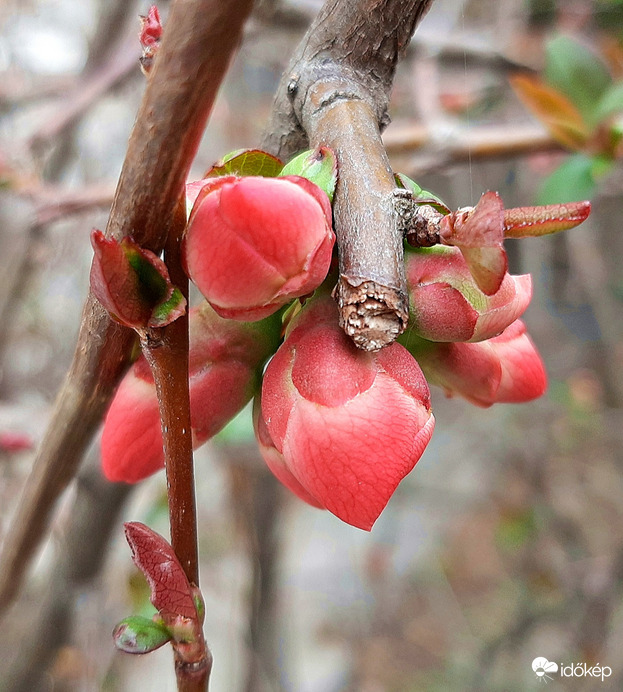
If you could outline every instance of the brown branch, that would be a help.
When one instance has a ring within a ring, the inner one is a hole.
[[[250,9],[251,0],[236,0],[225,4],[215,0],[176,0],[172,7],[162,44],[134,126],[107,228],[107,235],[120,238],[131,233],[139,243],[158,251],[162,248],[175,208],[219,86],[240,36],[242,25]],[[0,557],[0,611],[8,606],[20,587],[27,566],[44,533],[55,502],[75,474],[85,448],[95,432],[117,384],[127,365],[134,333],[114,324],[93,296],[88,295],[73,363],[57,400],[50,422]]]
[[[432,4],[432,0],[363,0],[357,3],[346,0],[328,0],[300,45],[282,80],[276,99],[272,119],[264,140],[265,148],[285,159],[306,146],[328,145],[337,151],[339,166],[339,178],[334,201],[335,227],[339,251],[339,278],[335,293],[342,325],[360,348],[375,350],[393,341],[405,328],[408,317],[407,291],[403,263],[403,246],[399,219],[395,204],[393,175],[379,133],[388,122],[387,104],[397,62],[404,51],[419,21]]]
[[[340,309],[340,324],[358,346],[366,350],[375,350],[394,340],[405,329],[408,318],[408,306],[403,257],[403,234],[397,221],[394,192],[396,188],[393,173],[381,141],[376,118],[367,102],[356,99],[338,101],[331,107],[324,109],[319,117],[309,116],[311,142],[326,144],[336,152],[340,169],[334,204],[334,221],[340,256],[340,275],[335,291],[335,298]],[[318,85],[308,99],[308,106],[318,111],[326,93],[324,85]]]

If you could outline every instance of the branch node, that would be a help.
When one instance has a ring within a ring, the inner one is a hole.
[[[408,243],[414,247],[431,247],[440,243],[440,229],[439,224],[444,215],[428,205],[416,206],[415,213],[411,222],[411,227],[405,230],[405,236]]]

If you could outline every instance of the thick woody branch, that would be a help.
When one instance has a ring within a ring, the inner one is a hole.
[[[340,325],[359,347],[366,350],[376,350],[393,341],[405,329],[408,318],[408,306],[403,257],[403,236],[394,206],[396,185],[380,136],[376,118],[368,102],[358,97],[355,81],[331,78],[326,81],[316,81],[308,93],[303,110],[303,118],[313,145],[324,144],[336,151],[340,169],[334,204],[334,221],[339,250],[339,278],[334,295],[340,309]]]
[[[172,7],[160,50],[133,130],[106,231],[107,235],[119,238],[132,234],[137,242],[159,253],[167,236],[175,208],[219,86],[240,36],[243,24],[252,4],[251,0],[233,0],[225,4],[215,0],[176,0]],[[73,363],[60,393],[11,528],[0,555],[0,610],[6,608],[17,593],[27,566],[44,533],[55,502],[75,474],[84,451],[98,426],[119,380],[127,366],[134,335],[131,331],[114,324],[93,296],[89,295],[85,307]]]
[[[376,350],[392,342],[406,327],[408,316],[407,290],[403,266],[403,248],[399,215],[395,207],[393,175],[379,134],[388,121],[387,106],[396,65],[419,21],[432,4],[432,0],[365,0],[355,3],[344,0],[328,0],[302,42],[281,83],[264,147],[285,159],[306,146],[329,146],[337,152],[339,177],[334,200],[334,217],[339,253],[339,278],[335,293],[340,310],[341,324],[359,347],[366,350]]]

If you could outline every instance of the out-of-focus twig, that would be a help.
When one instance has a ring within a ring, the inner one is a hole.
[[[70,642],[74,619],[75,589],[86,588],[97,576],[107,551],[107,546],[117,524],[117,518],[133,487],[126,484],[111,484],[101,476],[98,456],[94,454],[77,478],[75,498],[67,515],[67,524],[58,542],[53,564],[49,571],[51,579],[41,604],[30,634],[22,645],[20,654],[0,682],[0,687],[7,692],[30,692],[39,689],[43,678],[56,653],[63,646]]]
[[[227,459],[231,486],[232,506],[238,530],[242,536],[251,565],[252,581],[249,598],[249,631],[250,657],[246,687],[247,692],[255,692],[262,688],[262,681],[267,681],[268,685],[276,689],[279,684],[279,649],[277,633],[277,577],[279,569],[280,547],[278,531],[283,501],[283,488],[278,484],[260,457],[255,446],[234,445],[222,448]]]
[[[409,175],[416,175],[445,168],[450,165],[470,161],[522,156],[540,152],[551,152],[562,151],[561,147],[544,129],[537,125],[485,126],[436,131],[416,123],[412,124],[391,126],[383,135],[383,141],[396,170],[403,170]]]
[[[69,94],[65,95],[57,108],[38,128],[30,137],[29,146],[35,150],[39,150],[47,143],[55,140],[59,134],[78,120],[95,102],[126,77],[137,70],[140,47],[134,36],[128,36],[119,48],[118,52],[113,55],[105,62],[79,80]]]
[[[552,149],[561,150],[560,146],[545,129],[538,125],[484,126],[462,128],[453,132],[444,131],[436,132],[415,123],[413,124],[392,126],[383,134],[383,141],[389,154],[407,153],[425,146],[437,149],[437,153],[446,153],[456,159],[462,159],[471,156],[486,158],[491,157],[506,157]]]

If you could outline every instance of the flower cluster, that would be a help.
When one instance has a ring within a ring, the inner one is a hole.
[[[454,248],[437,247],[409,253],[406,265],[410,292],[411,316],[409,330],[399,339],[417,359],[429,382],[443,388],[448,395],[459,394],[475,405],[486,407],[496,403],[519,403],[538,398],[547,389],[545,369],[520,317],[530,302],[532,290],[530,275],[513,276],[506,273],[497,291],[489,297],[480,291],[470,273],[460,251]]]
[[[274,475],[300,498],[361,529],[370,529],[400,482],[419,460],[434,431],[429,382],[480,406],[532,400],[546,391],[544,366],[520,319],[531,299],[531,278],[509,275],[502,241],[535,218],[540,225],[568,227],[573,213],[585,219],[589,207],[534,212],[528,219],[522,210],[504,210],[497,193],[486,193],[475,208],[452,213],[437,199],[426,201],[437,245],[405,253],[410,305],[409,327],[400,340],[375,353],[359,350],[338,326],[338,309],[330,295],[335,238],[332,228],[331,200],[337,174],[332,152],[323,149],[300,157],[286,165],[259,151],[234,154],[209,171],[204,180],[187,185],[189,218],[182,246],[185,270],[207,301],[190,312],[190,398],[194,445],[205,442],[254,396],[254,429],[261,453]],[[184,308],[158,259],[127,241],[118,246],[95,233],[94,291],[116,318],[140,330],[140,325],[166,325]],[[139,359],[122,382],[106,418],[102,442],[103,470],[111,480],[136,482],[164,465],[155,385],[145,359]],[[412,188],[416,200],[431,194]],[[145,275],[151,276],[149,292],[141,282]]]

